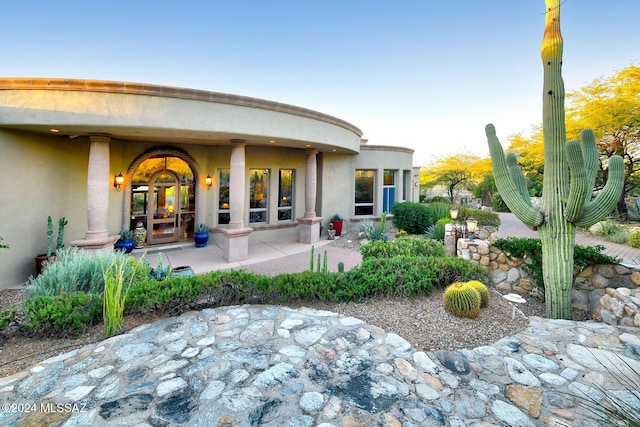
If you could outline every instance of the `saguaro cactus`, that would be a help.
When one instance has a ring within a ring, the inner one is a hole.
[[[598,155],[593,132],[586,128],[581,134],[581,142],[574,140],[566,142],[564,98],[565,94],[561,71],[562,63],[563,41],[560,29],[560,0],[545,0],[546,10],[544,35],[541,48],[541,54],[544,70],[543,105],[544,168],[542,200],[539,207],[532,204],[526,188],[524,177],[514,156],[509,154],[505,156],[492,124],[487,125],[486,130],[497,188],[509,208],[524,224],[539,231],[542,247],[543,275],[545,286],[546,314],[548,318],[571,319],[571,291],[573,280],[575,226],[588,227],[602,219],[612,211],[621,193],[623,184],[623,159],[616,155],[609,159],[609,173],[606,185],[596,198],[592,200],[594,182],[598,166]]]

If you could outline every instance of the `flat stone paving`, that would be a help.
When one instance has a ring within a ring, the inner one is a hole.
[[[425,352],[417,351],[403,338],[353,318],[318,310],[246,305],[202,310],[137,327],[129,332],[46,360],[28,370],[0,380],[0,426],[60,425],[65,426],[301,426],[405,426],[595,426],[603,424],[586,421],[574,395],[582,393],[599,400],[603,397],[599,388],[615,390],[619,397],[630,397],[611,374],[632,368],[640,373],[640,341],[637,328],[621,328],[594,322],[550,321],[531,317],[529,329],[491,345],[470,350]]]

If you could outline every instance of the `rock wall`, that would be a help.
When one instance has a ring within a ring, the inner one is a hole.
[[[599,264],[586,267],[575,267],[574,272],[574,285],[572,291],[572,307],[592,313],[594,319],[601,320],[609,324],[640,327],[640,267],[627,264]],[[491,273],[491,280],[489,284],[503,294],[511,292],[536,296],[540,291],[524,267],[528,259],[511,258],[503,251],[490,245],[489,240],[479,240],[459,239],[457,243],[457,252],[458,256],[487,267]]]

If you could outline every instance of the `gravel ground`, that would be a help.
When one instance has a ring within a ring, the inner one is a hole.
[[[463,319],[454,316],[445,311],[442,302],[442,290],[435,290],[430,296],[381,298],[372,299],[362,303],[327,303],[316,301],[299,304],[287,304],[291,306],[302,306],[331,311],[361,319],[370,324],[402,336],[418,350],[429,351],[441,349],[451,350],[489,345],[504,337],[515,335],[527,327],[529,322],[527,316],[544,316],[545,308],[542,302],[531,298],[516,314],[515,319],[511,318],[512,308],[497,291],[493,290],[489,307],[482,309],[477,319]],[[0,336],[0,378],[27,368],[46,358],[104,338],[100,325],[88,329],[80,338],[52,339],[19,336],[15,334]],[[170,314],[158,312],[126,317],[124,323],[125,331],[142,324],[152,322]],[[2,290],[0,294],[0,311],[22,301],[25,295],[24,290]],[[358,250],[357,233],[348,233],[330,244],[353,250]],[[573,314],[576,320],[582,320],[583,314],[578,312]]]

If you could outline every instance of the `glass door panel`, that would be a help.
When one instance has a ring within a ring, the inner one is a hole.
[[[177,242],[179,235],[178,231],[180,207],[180,187],[176,176],[167,172],[163,172],[157,176],[149,186],[148,201],[148,243],[152,244],[157,243]]]

